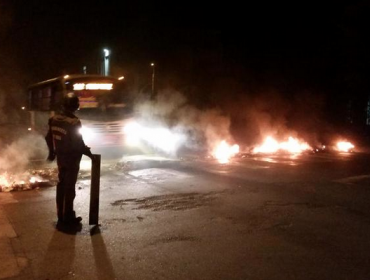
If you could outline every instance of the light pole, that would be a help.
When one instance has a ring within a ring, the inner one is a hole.
[[[151,99],[154,99],[154,95],[155,79],[155,63],[151,62],[153,63],[150,64],[152,68],[152,77],[151,92]]]
[[[104,63],[103,67],[104,71],[103,70],[103,75],[108,76],[109,74],[109,59],[110,51],[107,49],[105,49],[103,50],[104,54]]]

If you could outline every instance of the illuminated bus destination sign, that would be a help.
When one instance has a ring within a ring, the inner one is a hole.
[[[89,84],[81,83],[77,83],[73,85],[73,90],[112,90],[113,86],[113,84],[111,83],[87,83]]]

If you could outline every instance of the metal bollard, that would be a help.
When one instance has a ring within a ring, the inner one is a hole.
[[[99,215],[99,205],[100,183],[100,179],[101,159],[101,155],[97,154],[94,154],[92,159],[91,176],[91,182],[90,199],[89,220],[89,225],[98,225]]]

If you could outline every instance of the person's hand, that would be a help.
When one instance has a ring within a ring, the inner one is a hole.
[[[84,154],[90,158],[93,159],[93,155],[90,149],[92,149],[90,147],[86,147],[86,152]]]
[[[50,161],[51,162],[55,160],[55,154],[53,152],[49,152],[47,159],[47,161]]]

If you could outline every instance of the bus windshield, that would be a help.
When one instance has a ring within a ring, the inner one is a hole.
[[[110,106],[104,107],[102,106],[94,108],[82,108],[77,111],[76,114],[80,119],[94,121],[118,121],[131,116],[132,114],[132,108],[129,107],[124,104],[114,104],[114,106]]]

